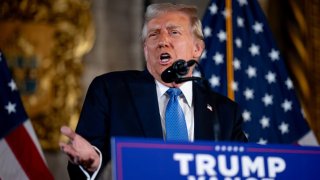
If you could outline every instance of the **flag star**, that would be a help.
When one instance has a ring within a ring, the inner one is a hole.
[[[304,110],[305,109],[301,108],[301,113],[304,119],[306,119],[306,116],[304,115],[306,115]]]
[[[272,105],[273,103],[273,96],[268,94],[265,94],[263,98],[262,99],[263,102],[266,107],[269,105]]]
[[[251,112],[247,110],[244,110],[242,114],[242,115],[244,122],[247,122],[251,120]]]
[[[243,93],[244,97],[245,95],[246,100],[254,99],[254,90],[249,88],[246,88],[244,92]]]
[[[263,129],[266,128],[270,126],[270,119],[264,116],[260,119],[260,123]]]
[[[263,32],[263,24],[258,22],[255,22],[255,23],[252,27],[255,33],[257,34],[261,32]]]
[[[285,100],[281,105],[282,109],[283,107],[284,112],[286,112],[292,110],[292,102],[286,99]]]
[[[259,55],[260,53],[259,49],[261,48],[257,45],[253,44],[251,44],[251,46],[249,48],[249,52],[250,52],[252,56]]]
[[[216,52],[216,53],[212,58],[215,62],[216,65],[222,64],[224,62],[223,58],[224,58],[223,54],[222,54],[218,52]]]
[[[280,52],[274,49],[272,49],[271,52],[268,53],[268,55],[271,59],[273,61],[279,60],[280,53],[278,53]]]
[[[246,136],[250,135],[250,140],[262,144],[277,143],[281,142],[286,143],[294,142],[304,135],[299,126],[296,128],[292,126],[290,121],[295,120],[302,124],[306,123],[301,114],[301,109],[296,95],[294,91],[296,85],[294,79],[287,77],[287,71],[282,63],[281,51],[270,42],[270,31],[258,14],[262,12],[252,12],[248,9],[251,4],[251,0],[234,0],[233,8],[230,15],[234,21],[233,27],[235,28],[232,38],[228,36],[228,32],[225,28],[225,21],[223,14],[227,14],[225,10],[225,4],[220,5],[217,1],[210,2],[204,17],[203,27],[210,26],[210,37],[206,38],[207,49],[206,58],[201,61],[202,65],[211,66],[206,69],[206,76],[209,82],[209,86],[222,94],[226,88],[230,88],[235,94],[239,102],[243,107],[240,115],[244,122],[244,127]],[[227,74],[226,69],[227,57],[225,51],[226,46],[220,46],[229,41],[232,42],[234,49],[231,67],[233,68],[234,75],[234,79],[226,84],[226,79],[219,74]],[[222,29],[226,34],[226,39],[222,44],[217,36]],[[217,11],[214,10],[215,15],[210,14],[210,6],[212,6],[212,2],[218,7]],[[217,52],[221,53],[224,58],[214,60],[214,57]],[[281,125],[282,121],[288,124],[287,133],[281,134],[280,126],[283,132],[286,132],[285,124]],[[215,25],[210,23],[218,19],[224,22]],[[290,135],[296,131],[302,133],[296,136]],[[284,97],[277,97],[279,93],[283,93]],[[279,136],[268,136],[272,133]],[[283,78],[279,72],[285,75]],[[295,114],[297,117],[290,117]],[[219,87],[213,88],[214,85]],[[281,135],[287,137],[279,137]]]
[[[6,108],[8,112],[8,114],[15,113],[16,111],[16,104],[14,103],[12,103],[9,101],[8,105],[5,106],[5,110]]]
[[[247,5],[247,0],[238,0],[238,2],[240,6]]]
[[[284,122],[282,122],[278,127],[281,132],[281,134],[284,134],[289,132],[289,124],[288,124]]]
[[[289,90],[292,89],[293,89],[293,84],[290,78],[287,78],[287,80],[285,82],[286,85]]]
[[[211,15],[215,15],[217,13],[218,9],[217,5],[214,3],[213,2],[209,8],[210,12]]]
[[[231,14],[231,10],[228,10],[226,9],[222,11],[222,14],[225,18],[230,16]]]
[[[269,71],[267,75],[265,77],[267,80],[269,84],[277,82],[276,81],[276,74],[270,71]]]
[[[235,41],[236,46],[237,48],[241,48],[242,46],[242,40],[240,38],[236,38]]]
[[[8,84],[8,85],[11,89],[11,91],[17,90],[17,88],[16,84],[12,78],[11,80]]]
[[[240,17],[237,17],[237,26],[240,27],[244,27],[244,19]]]
[[[217,35],[218,38],[220,42],[226,41],[226,35],[225,31],[222,30],[221,29]]]
[[[257,75],[257,74],[256,70],[257,72],[256,68],[255,68],[251,66],[250,65],[246,71],[246,73],[247,73],[249,78],[256,77]]]
[[[210,37],[212,35],[212,31],[210,27],[206,26],[203,31],[204,33],[205,38]]]
[[[240,70],[241,68],[241,63],[239,59],[235,58],[233,62],[234,70]]]
[[[201,56],[201,59],[206,59],[207,57],[207,52],[208,51],[204,50]]]
[[[247,138],[248,140],[249,138],[249,134],[248,133],[244,131],[244,133]]]
[[[194,77],[201,77],[201,73],[199,71],[195,70],[194,70],[192,74],[193,74]]]
[[[238,82],[234,81],[231,83],[231,87],[233,91],[238,91]]]
[[[266,145],[268,142],[266,139],[260,138],[258,142],[257,143],[261,145]]]
[[[210,79],[209,80],[210,83],[213,88],[216,87],[220,86],[220,78],[218,76],[212,75]]]

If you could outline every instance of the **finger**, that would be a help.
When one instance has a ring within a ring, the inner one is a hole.
[[[79,155],[77,151],[74,151],[76,150],[72,147],[73,146],[66,143],[61,142],[60,144],[59,142],[59,144],[61,151],[63,151],[68,157],[69,161],[73,164],[79,164]]]
[[[79,157],[73,157],[69,155],[68,156],[68,161],[71,162],[71,163],[76,165],[80,165],[79,160],[78,161]]]
[[[68,161],[75,165],[79,165],[74,161],[75,157],[74,159],[73,157],[68,155]]]
[[[64,146],[68,145],[67,144],[63,142],[59,142],[59,146],[62,151],[64,147]]]
[[[62,134],[68,137],[72,140],[75,138],[76,134],[72,129],[67,126],[62,126],[60,130]]]
[[[78,156],[78,152],[72,147],[73,146],[62,142],[60,143],[59,144],[60,148],[63,152],[69,156],[73,157],[73,158],[77,156]]]

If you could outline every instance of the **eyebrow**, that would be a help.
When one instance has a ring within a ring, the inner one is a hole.
[[[170,24],[165,28],[170,30],[175,29],[181,29],[182,31],[183,27],[179,25],[170,25]],[[148,33],[158,31],[160,30],[160,27],[157,27],[149,29]]]
[[[173,29],[183,29],[183,27],[179,25],[169,25],[165,28],[172,30]]]

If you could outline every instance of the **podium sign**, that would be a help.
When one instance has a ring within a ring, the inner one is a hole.
[[[218,179],[229,180],[237,180],[248,179],[252,180],[259,179],[267,180],[272,179],[319,179],[320,173],[320,147],[307,147],[283,145],[263,145],[244,143],[206,142],[184,143],[166,143],[160,140],[139,139],[127,138],[113,138],[112,143],[113,180],[129,180],[133,179],[146,180],[177,180],[181,179],[186,180],[214,180]]]

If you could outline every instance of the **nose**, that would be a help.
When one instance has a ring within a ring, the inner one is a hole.
[[[159,48],[168,47],[168,45],[166,41],[160,41],[158,44],[158,46]]]
[[[159,48],[168,47],[169,45],[169,40],[167,36],[167,34],[166,36],[163,32],[161,35],[160,33],[159,43],[158,41],[158,46]]]

